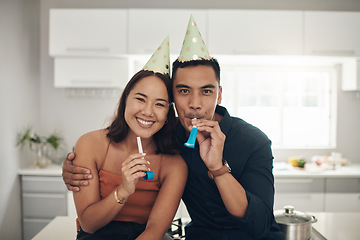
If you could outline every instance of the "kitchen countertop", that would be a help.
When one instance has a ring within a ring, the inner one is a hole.
[[[273,173],[275,178],[299,177],[300,178],[304,177],[305,178],[311,177],[312,178],[347,178],[360,177],[360,164],[354,164],[340,167],[335,170],[330,170],[318,167],[312,166],[314,165],[309,165],[303,169],[301,168],[295,168],[288,164],[283,162],[279,163],[274,162],[274,166]]]
[[[349,212],[339,213],[312,212],[314,213],[307,213],[313,215],[317,218],[317,222],[312,225],[313,227],[327,239],[332,240],[356,240],[360,239],[359,223],[360,221],[360,213]],[[74,216],[70,217],[63,216],[59,216],[52,221],[40,232],[32,240],[45,240],[49,239],[56,240],[72,239],[76,239],[76,225]]]
[[[46,168],[34,168],[36,167],[21,168],[18,170],[18,174],[21,175],[27,175],[46,176],[62,176],[62,166],[53,164],[52,164]]]
[[[345,178],[360,177],[360,164],[354,164],[347,166],[340,167],[335,170],[329,170],[318,168],[311,167],[305,169],[295,168],[288,164],[283,162],[279,163],[280,162],[274,162],[274,169],[273,171],[275,178],[300,177],[324,178],[324,177],[329,178]],[[62,176],[62,166],[53,164],[46,168],[23,168],[18,170],[18,175],[56,176]]]
[[[360,224],[360,212],[315,212],[313,213],[307,213],[313,215],[317,218],[317,222],[312,224],[313,227],[326,238],[330,240],[360,240],[359,222]]]

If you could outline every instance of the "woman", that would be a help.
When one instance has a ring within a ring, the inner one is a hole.
[[[133,76],[125,88],[120,99],[116,117],[108,128],[91,132],[80,137],[75,147],[76,159],[75,164],[89,168],[94,174],[93,179],[89,180],[89,186],[81,191],[73,193],[80,228],[77,239],[162,239],[175,215],[183,191],[187,176],[187,166],[181,157],[176,154],[176,140],[173,133],[176,124],[176,120],[172,103],[172,91],[168,72],[169,66],[167,62],[162,65],[164,70],[158,70],[157,64],[163,60],[163,54],[155,53],[144,68]],[[143,171],[151,171],[155,173],[155,178],[149,181],[142,178],[147,174]],[[141,138],[144,154],[138,152],[137,137]],[[166,47],[168,52],[168,41],[165,40],[158,50],[163,52]],[[155,62],[153,58],[158,58]]]

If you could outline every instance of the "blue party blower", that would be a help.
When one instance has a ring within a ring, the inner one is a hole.
[[[195,148],[195,144],[196,138],[198,131],[197,127],[196,126],[192,126],[194,127],[191,130],[190,135],[187,142],[183,144],[185,145],[184,146],[188,147],[189,148]]]
[[[154,178],[154,172],[150,172],[144,171],[146,174],[147,175],[142,178],[145,180],[149,180]],[[137,141],[139,153],[143,153],[142,145],[141,142],[141,138],[139,137],[137,137]]]

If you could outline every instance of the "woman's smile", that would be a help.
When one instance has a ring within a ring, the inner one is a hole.
[[[150,127],[156,122],[152,121],[146,120],[140,118],[136,118],[136,119],[141,127],[151,128]]]

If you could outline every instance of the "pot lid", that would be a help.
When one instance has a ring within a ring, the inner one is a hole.
[[[294,207],[292,206],[286,206],[285,205],[284,210],[278,210],[274,213],[277,223],[284,224],[296,224],[307,223],[311,221],[312,219],[312,217],[302,212],[294,210]]]

